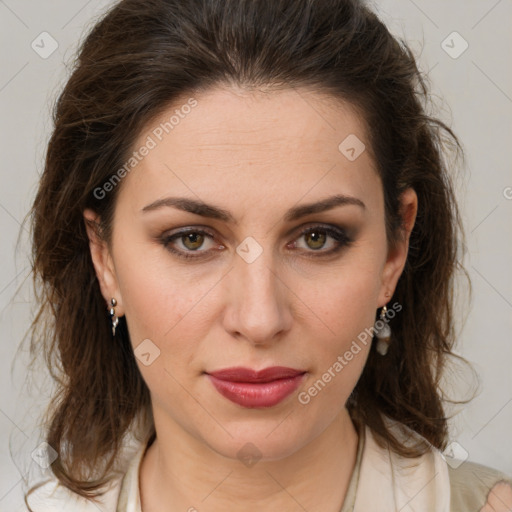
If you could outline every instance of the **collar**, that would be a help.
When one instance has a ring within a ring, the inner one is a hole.
[[[376,504],[383,510],[398,512],[450,512],[450,482],[447,463],[439,451],[431,445],[429,451],[417,458],[411,458],[401,457],[388,448],[380,446],[369,428],[365,426],[366,432],[366,439],[365,448],[361,463],[359,480],[353,512],[363,512],[375,509]],[[391,427],[398,438],[415,441],[421,440],[426,441],[420,436],[402,425],[392,423]]]
[[[340,512],[366,512],[374,509],[377,503],[381,509],[389,511],[412,512],[450,512],[450,488],[447,464],[439,451],[433,447],[425,454],[415,459],[401,457],[388,448],[379,445],[370,428],[366,426],[359,429],[359,439],[355,466],[349,484],[344,502]],[[141,462],[149,444],[146,442],[141,444],[130,463],[122,480],[116,512],[141,512],[141,505],[139,487],[139,474]],[[422,440],[421,436],[397,424],[390,424],[397,437],[403,437],[407,432],[407,439]]]

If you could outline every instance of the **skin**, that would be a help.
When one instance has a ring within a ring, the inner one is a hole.
[[[500,482],[493,486],[493,487],[488,494],[486,503],[480,510],[480,512],[510,512],[512,509],[512,487],[510,483],[504,482]]]
[[[85,210],[93,262],[105,301],[117,298],[116,315],[125,315],[133,348],[149,338],[161,353],[148,367],[136,360],[151,394],[157,437],[144,456],[140,471],[140,492],[143,512],[186,510],[214,511],[237,510],[340,511],[355,463],[358,435],[344,405],[364,368],[370,347],[368,343],[306,406],[298,402],[298,393],[308,389],[346,352],[357,335],[374,324],[376,310],[388,303],[405,264],[410,234],[417,213],[417,196],[411,188],[402,197],[405,237],[391,249],[385,235],[383,189],[368,149],[351,162],[337,148],[350,133],[367,142],[364,123],[353,106],[310,90],[298,89],[263,94],[221,86],[194,96],[199,103],[121,182],[114,218],[112,246],[101,241],[91,223],[99,220],[93,211]],[[298,390],[275,407],[251,409],[236,405],[219,394],[204,373],[237,365],[259,369],[279,365],[305,370],[308,374]],[[144,206],[170,195],[198,199],[230,211],[237,223],[208,218],[169,207],[142,212]],[[359,198],[366,206],[344,205],[290,222],[283,221],[286,210],[294,206],[318,201],[339,192]],[[182,237],[173,242],[174,249],[191,252],[196,248],[209,254],[196,260],[179,259],[164,246],[161,237],[183,227],[209,228],[215,236],[192,244]],[[300,233],[302,227],[313,227],[319,223],[342,227],[354,241],[332,256],[320,256],[338,245],[331,236],[318,240]],[[250,235],[263,251],[251,264],[237,254],[236,248]],[[187,100],[173,105],[141,133],[133,149],[140,147],[153,130]],[[255,446],[262,459],[248,468],[236,454],[247,442]]]

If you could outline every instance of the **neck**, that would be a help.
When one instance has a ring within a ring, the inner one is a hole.
[[[311,512],[339,512],[342,507],[356,460],[358,436],[346,409],[342,409],[329,426],[309,443],[285,458],[274,460],[260,460],[252,464],[244,465],[237,459],[224,457],[180,428],[159,428],[155,418],[157,437],[147,450],[140,467],[140,493],[143,512],[204,511],[213,512],[229,510],[243,510],[249,512],[265,510],[307,510]]]

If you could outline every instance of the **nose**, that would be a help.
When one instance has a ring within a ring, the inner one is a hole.
[[[228,298],[224,316],[224,328],[233,336],[247,340],[251,344],[261,346],[274,344],[292,325],[291,302],[293,294],[273,261],[271,249],[265,249],[252,261],[236,254],[234,261],[234,268],[230,271],[225,284]]]

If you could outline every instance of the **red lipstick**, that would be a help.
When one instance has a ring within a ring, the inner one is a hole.
[[[229,368],[208,373],[210,380],[219,393],[236,404],[249,408],[271,407],[279,403],[296,390],[302,381],[306,372],[302,370],[278,366],[280,367],[271,367],[258,371],[247,368],[239,367]]]

